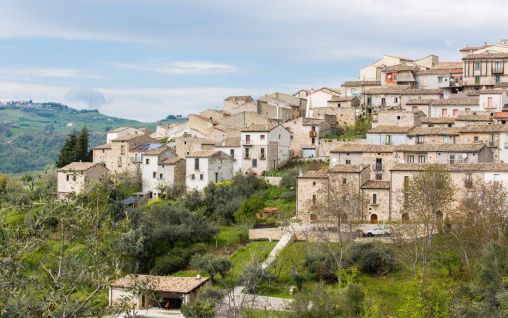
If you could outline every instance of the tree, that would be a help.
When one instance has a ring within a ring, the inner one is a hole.
[[[80,132],[77,138],[76,149],[76,161],[84,161],[82,162],[90,161],[88,148],[89,146],[89,134],[87,129],[85,125]]]
[[[0,194],[2,194],[6,192],[7,186],[7,177],[4,175],[0,174]]]
[[[215,304],[210,301],[206,300],[197,299],[197,300],[191,302],[187,304],[182,305],[181,310],[184,316],[190,318],[214,318],[216,315]]]
[[[56,164],[57,168],[61,168],[71,163],[76,161],[77,157],[76,146],[78,141],[78,137],[76,133],[77,132],[72,132],[65,141],[61,149],[57,159]]]
[[[192,258],[190,263],[193,268],[201,270],[207,273],[211,279],[212,283],[215,283],[215,276],[219,275],[223,280],[231,268],[232,264],[230,260],[226,258],[222,257],[216,257],[212,255],[194,255]]]

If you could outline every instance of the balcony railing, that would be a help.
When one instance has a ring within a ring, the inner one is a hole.
[[[500,68],[493,67],[492,69],[492,73],[495,74],[503,74],[504,72],[504,71],[503,67],[498,67]]]
[[[252,141],[250,140],[246,140],[248,139],[242,141],[243,146],[244,145],[252,145]]]

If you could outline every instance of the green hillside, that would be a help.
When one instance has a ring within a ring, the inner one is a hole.
[[[77,110],[60,104],[52,103],[34,104],[30,103],[28,107],[24,104],[9,104],[0,106],[0,172],[7,173],[21,173],[40,170],[53,165],[59,150],[67,135],[74,130],[80,130],[85,124],[90,133],[90,141],[92,147],[104,142],[107,131],[116,127],[124,126],[143,127],[154,129],[157,124],[185,120],[171,116],[162,121],[147,123],[107,116],[95,110]]]

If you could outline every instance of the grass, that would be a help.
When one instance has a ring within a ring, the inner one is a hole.
[[[220,230],[214,239],[215,243],[215,247],[218,248],[230,246],[235,245],[241,243],[242,239],[248,235],[247,230],[244,226],[240,225],[231,225],[229,226],[220,226]]]
[[[232,269],[228,275],[236,279],[240,277],[244,271],[246,267],[254,261],[260,261],[264,260],[275,246],[277,242],[259,241],[253,241],[244,246],[240,247],[230,258],[232,265]]]

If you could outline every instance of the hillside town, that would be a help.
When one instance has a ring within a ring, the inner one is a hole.
[[[448,204],[458,206],[479,183],[495,183],[508,191],[508,65],[508,39],[498,43],[464,47],[460,51],[462,61],[441,61],[436,54],[417,59],[387,55],[360,69],[358,78],[336,87],[306,88],[290,93],[274,92],[258,98],[250,96],[227,96],[220,109],[207,109],[195,114],[189,114],[187,121],[158,126],[153,130],[122,126],[108,131],[104,143],[93,148],[93,162],[73,162],[57,170],[58,196],[63,201],[72,194],[82,193],[107,176],[130,174],[140,176],[142,190],[133,194],[130,202],[143,202],[161,197],[172,187],[184,187],[188,191],[203,191],[208,185],[228,182],[238,175],[254,175],[269,183],[280,184],[280,178],[272,177],[289,163],[321,162],[321,169],[300,170],[296,179],[296,203],[294,213],[284,226],[272,229],[249,229],[249,240],[266,239],[279,241],[262,265],[263,270],[271,265],[280,251],[292,240],[313,241],[309,228],[325,233],[328,226],[336,226],[337,214],[330,202],[346,200],[359,211],[349,231],[366,236],[388,233],[390,224],[407,224],[415,220],[406,210],[405,195],[412,179],[431,167],[449,173],[455,193]],[[179,307],[195,298],[198,289],[207,284],[209,278],[129,275],[110,284],[109,305],[117,304],[123,296],[132,292],[140,279],[150,282],[159,298],[170,299],[168,306]],[[291,301],[266,297],[264,308],[281,309]],[[132,294],[138,309],[148,309],[149,296],[142,294],[139,299]],[[277,213],[277,209],[265,208],[255,218],[269,218]],[[440,220],[448,219],[449,215],[438,210],[434,216]],[[230,293],[234,299],[245,292],[237,288]]]
[[[154,130],[119,127],[108,132],[105,144],[93,148],[93,163],[73,163],[58,171],[58,195],[81,191],[107,173],[140,173],[142,177],[142,197],[157,198],[163,188],[184,184],[188,190],[202,190],[207,184],[228,181],[237,173],[262,176],[281,167],[290,160],[322,160],[330,163],[327,171],[302,173],[298,178],[298,197],[295,220],[306,223],[327,221],[327,216],[314,213],[312,207],[319,204],[320,197],[327,196],[328,188],[339,182],[353,186],[361,197],[368,199],[364,207],[367,223],[408,220],[396,197],[409,178],[431,164],[439,164],[452,173],[454,181],[464,196],[476,180],[508,183],[508,70],[503,67],[508,60],[508,40],[475,47],[466,46],[460,50],[462,61],[440,61],[438,56],[432,55],[415,60],[407,58],[387,55],[360,70],[358,79],[345,82],[339,87],[306,88],[292,94],[276,92],[255,99],[250,96],[230,96],[225,98],[222,109],[209,109],[188,116],[188,121],[158,127]],[[346,127],[354,127],[359,121],[369,121],[372,125],[363,135],[340,138]]]

